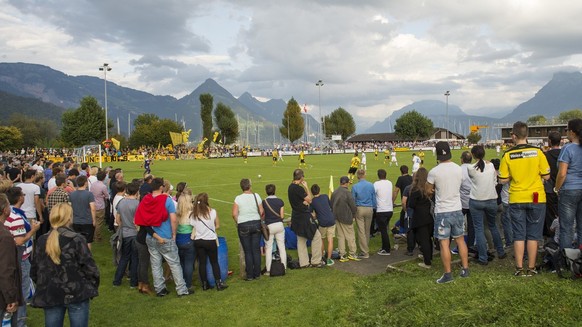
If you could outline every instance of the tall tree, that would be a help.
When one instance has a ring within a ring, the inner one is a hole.
[[[23,144],[23,139],[22,134],[18,128],[14,126],[0,126],[0,151],[13,150],[20,149]]]
[[[406,140],[415,141],[424,138],[428,138],[433,131],[434,127],[433,123],[430,119],[414,110],[406,113],[396,120],[396,124],[394,127],[395,132],[402,140]]]
[[[224,136],[224,140],[225,144],[232,144],[238,139],[239,135],[239,129],[238,122],[233,111],[232,111],[230,107],[219,102],[216,108],[214,113],[216,124],[220,132],[221,136]]]
[[[62,120],[63,126],[61,132],[61,139],[66,145],[75,146],[79,146],[95,142],[99,143],[104,140],[105,134],[105,113],[95,98],[91,96],[87,96],[80,100],[80,107],[74,110],[69,110],[62,114]],[[113,122],[109,119],[108,124],[109,128],[113,127]]]
[[[350,135],[354,134],[356,128],[354,120],[351,114],[340,106],[339,108],[335,110],[329,115],[325,117],[325,133],[327,137],[338,134],[342,136],[342,140],[346,140]]]
[[[142,146],[148,146],[157,147],[158,145],[165,146],[171,143],[171,140],[169,132],[182,132],[183,130],[181,125],[170,119],[161,119],[155,115],[151,114],[144,114],[138,116],[135,121],[135,126],[130,137],[129,142],[130,147],[136,148]]]
[[[56,138],[58,134],[58,127],[54,121],[46,119],[42,119],[24,115],[16,112],[15,114],[11,115],[7,125],[17,127],[22,132],[23,138],[23,146],[28,147],[52,145],[53,147],[56,143]]]
[[[558,118],[561,122],[566,123],[571,119],[580,118],[582,119],[582,110],[578,109],[572,109],[574,110],[565,111],[560,113]]]
[[[529,125],[537,125],[546,123],[547,121],[546,117],[542,115],[533,115],[528,118],[526,122]]]
[[[301,114],[301,109],[299,105],[296,100],[292,97],[289,101],[283,116],[282,122],[282,126],[280,126],[279,130],[283,138],[288,138],[291,143],[299,139],[303,136],[304,130],[304,119]]]
[[[471,133],[467,135],[467,139],[470,145],[471,144],[477,144],[482,138],[481,134],[476,132],[471,132]]]
[[[213,125],[212,118],[213,103],[213,99],[212,95],[208,93],[205,93],[200,95],[199,99],[201,104],[201,115],[203,134],[203,138],[205,137],[210,140],[212,139],[212,129]]]

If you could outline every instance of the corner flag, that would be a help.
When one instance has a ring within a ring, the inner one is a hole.
[[[330,179],[329,186],[328,195],[331,199],[331,196],[334,190],[333,183],[333,176],[330,175]]]

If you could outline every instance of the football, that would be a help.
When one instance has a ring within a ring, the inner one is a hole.
[[[263,177],[262,176],[260,173],[258,176],[259,179]]]

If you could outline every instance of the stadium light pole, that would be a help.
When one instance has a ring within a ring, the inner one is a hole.
[[[444,94],[446,98],[446,125],[447,129],[446,134],[447,142],[449,138],[449,121],[448,104],[448,98],[450,95],[450,91],[447,90]]]
[[[103,71],[104,75],[104,85],[105,105],[105,120],[106,136],[106,140],[108,140],[109,139],[108,134],[108,114],[107,93],[107,72],[112,70],[108,63],[104,63],[103,66],[99,67],[99,71]]]
[[[325,131],[325,127],[322,128],[323,121],[321,111],[321,88],[324,84],[322,80],[317,80],[319,81],[315,84],[318,88],[318,95],[319,121],[319,126],[318,130],[319,138],[319,145],[321,144],[323,135],[321,134],[326,132]]]

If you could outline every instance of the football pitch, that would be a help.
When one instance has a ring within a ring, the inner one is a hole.
[[[284,200],[287,217],[290,212],[287,196],[287,188],[299,163],[297,156],[287,156],[273,168],[271,157],[249,157],[246,165],[242,158],[165,161],[155,161],[151,168],[154,175],[170,180],[174,187],[180,182],[184,182],[196,193],[207,192],[210,198],[210,205],[217,210],[221,225],[217,233],[227,239],[229,269],[234,273],[225,281],[230,287],[222,292],[202,291],[196,270],[194,281],[195,294],[182,298],[177,298],[173,282],[167,284],[170,295],[163,298],[145,296],[130,288],[127,279],[118,288],[112,285],[115,268],[112,263],[111,249],[107,241],[93,244],[93,254],[101,273],[100,295],[91,301],[90,326],[400,326],[517,326],[522,324],[546,326],[573,326],[579,324],[578,314],[582,308],[579,282],[559,279],[553,274],[544,274],[530,278],[516,278],[512,276],[513,262],[511,255],[505,260],[496,260],[484,267],[470,263],[471,278],[458,278],[451,284],[439,285],[434,282],[443,272],[438,256],[433,259],[433,268],[429,270],[417,266],[418,259],[400,265],[398,270],[373,276],[361,276],[332,268],[288,270],[286,276],[273,278],[265,277],[249,282],[240,279],[238,257],[238,238],[235,224],[231,217],[232,203],[241,190],[239,184],[241,178],[251,178],[254,192],[265,198],[265,184],[277,185],[277,196]],[[352,154],[307,155],[305,174],[308,185],[319,184],[323,192],[327,192],[332,175],[334,188],[338,187],[339,178],[347,173]],[[376,171],[381,167],[387,170],[389,180],[394,183],[400,174],[398,167],[384,163],[383,152],[376,161],[373,153],[367,153],[368,181],[377,181]],[[144,176],[140,162],[112,163],[113,167],[123,169],[126,182]],[[42,310],[29,307],[28,326],[42,326],[44,317]],[[411,167],[412,152],[398,152],[398,163]],[[424,165],[428,170],[436,165],[436,159],[430,151],[425,151]],[[377,251],[380,245],[380,237],[371,238],[370,250]],[[458,163],[462,150],[453,150],[453,160]],[[496,157],[495,150],[488,150],[487,159]],[[287,251],[296,260],[296,251]],[[401,208],[394,208],[396,217]],[[458,267],[453,267],[454,274],[458,274]],[[397,220],[393,216],[390,225]]]

